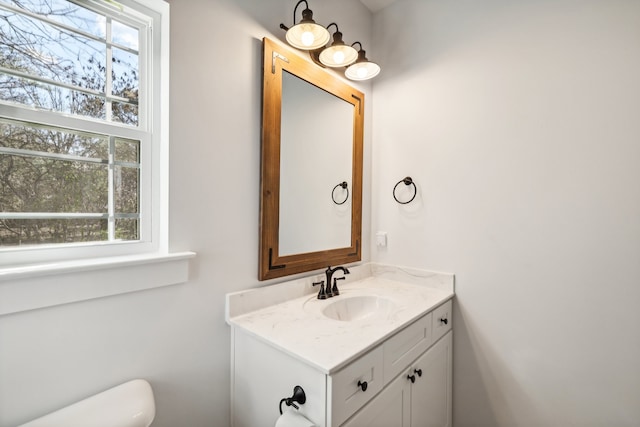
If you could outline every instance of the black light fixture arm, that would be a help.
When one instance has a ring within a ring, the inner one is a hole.
[[[339,32],[339,29],[337,23],[333,22],[331,23],[325,27],[328,31],[331,26],[335,26],[336,30],[336,32]]]
[[[304,10],[309,10],[308,2],[305,0],[299,0],[296,5],[294,9],[293,16],[293,25],[297,24],[296,23],[296,13],[299,5],[304,2],[305,4],[305,8]],[[304,11],[303,12],[303,19],[304,17]]]
[[[300,0],[296,5],[293,12],[293,26],[297,25],[296,24],[296,17],[297,9],[300,4],[304,2],[305,4],[305,8],[303,12],[303,20],[305,12],[304,11],[308,10],[308,4],[306,0]],[[288,31],[290,27],[288,27],[283,23],[281,23],[279,27],[280,28],[286,31]]]
[[[357,44],[359,45],[359,47],[358,51],[361,51],[363,49],[362,44],[358,41],[351,43],[351,47],[355,47],[353,46]]]
[[[340,31],[338,26],[337,23],[333,22],[327,26],[326,27],[326,28],[328,32],[330,27],[335,26],[336,30],[333,34],[333,38],[332,36],[333,41],[330,46],[340,45],[344,45],[345,44],[342,38],[343,36],[342,32]]]

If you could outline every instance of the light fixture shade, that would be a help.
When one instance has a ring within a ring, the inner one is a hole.
[[[345,67],[353,63],[358,57],[358,51],[351,46],[345,45],[342,39],[342,33],[337,30],[334,34],[334,40],[332,44],[321,52],[319,56],[319,59],[322,64],[328,67]]]
[[[381,69],[379,65],[375,63],[368,60],[365,56],[365,50],[359,50],[358,57],[357,61],[346,69],[345,74],[346,77],[351,80],[361,81],[370,79],[376,76],[380,73]]]
[[[289,44],[301,50],[316,50],[326,45],[330,39],[330,35],[327,29],[320,25],[316,24],[312,18],[313,14],[311,10],[305,9],[302,13],[303,19],[297,24],[288,29],[286,33],[286,39]]]

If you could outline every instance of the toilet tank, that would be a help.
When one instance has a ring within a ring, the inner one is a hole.
[[[141,379],[137,379],[122,384],[92,396],[44,416],[17,427],[149,427],[155,416],[155,406],[153,392],[149,383]]]

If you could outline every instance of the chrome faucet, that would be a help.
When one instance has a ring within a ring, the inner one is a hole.
[[[326,294],[327,298],[339,295],[339,290],[337,286],[337,281],[346,279],[344,276],[339,278],[334,278],[333,283],[333,287],[331,287],[331,280],[333,275],[336,271],[341,270],[345,275],[350,274],[349,270],[345,267],[341,266],[334,267],[333,270],[329,265],[325,271],[326,279]]]

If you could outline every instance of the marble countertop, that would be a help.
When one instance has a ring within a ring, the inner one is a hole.
[[[352,281],[348,275],[346,282],[340,286],[340,295],[324,300],[317,300],[317,288],[305,287],[307,293],[250,311],[228,314],[227,322],[327,374],[334,373],[351,361],[377,345],[396,332],[449,299],[453,297],[453,275],[436,273],[447,277],[435,286],[428,286],[418,280],[413,283],[398,280],[398,275],[395,271],[392,278],[381,277],[385,275],[368,276],[361,274]],[[380,297],[391,303],[389,308],[363,318],[350,321],[334,320],[321,313],[329,304],[359,295],[366,295]],[[228,296],[227,306],[230,300]]]

